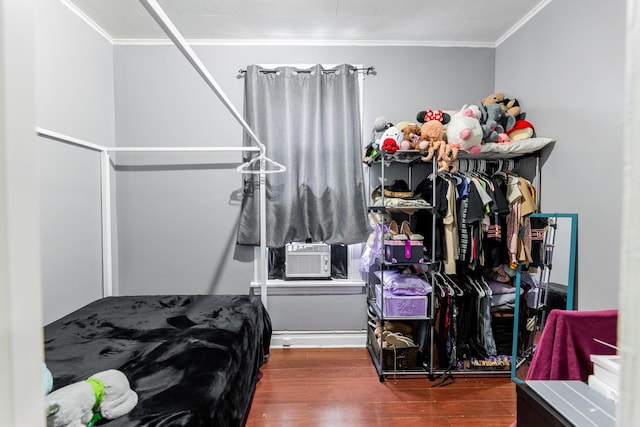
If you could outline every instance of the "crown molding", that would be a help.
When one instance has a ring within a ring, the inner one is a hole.
[[[337,47],[346,46],[351,47],[355,46],[368,47],[437,47],[494,48],[496,43],[490,42],[473,42],[433,41],[395,40],[324,40],[294,39],[289,40],[249,39],[186,39],[190,46],[320,46],[332,46]],[[112,44],[117,45],[146,46],[152,46],[173,45],[169,39],[113,39]]]
[[[545,7],[552,1],[550,0],[545,0],[540,3],[526,15],[513,26],[506,32],[495,42],[494,46],[496,48],[510,37],[522,27],[531,19],[541,11]]]
[[[453,41],[392,40],[339,40],[317,39],[186,39],[191,46],[316,46],[321,47],[325,46],[344,47],[449,47],[472,48],[496,48],[516,32],[552,1],[544,0],[533,9],[506,32],[495,42]],[[157,46],[174,45],[168,38],[148,39],[117,39],[112,37],[101,27],[87,15],[68,0],[59,1],[79,17],[103,37],[113,45],[126,46]]]
[[[113,45],[114,41],[112,37],[101,27],[87,15],[74,5],[70,2],[66,0],[60,0],[60,2],[79,17],[93,29]]]

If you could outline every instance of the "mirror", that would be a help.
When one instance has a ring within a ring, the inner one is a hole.
[[[519,266],[516,276],[516,294],[520,294],[522,298],[516,298],[515,312],[520,313],[519,321],[514,322],[512,353],[514,362],[511,366],[511,376],[514,381],[521,382],[526,379],[527,372],[548,315],[552,309],[561,309],[572,310],[574,302],[574,287],[577,235],[577,214],[557,213],[535,213],[530,215],[531,220],[532,252],[533,263],[526,266]]]

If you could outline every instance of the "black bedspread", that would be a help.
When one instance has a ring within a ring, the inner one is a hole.
[[[94,302],[44,327],[46,364],[54,376],[54,390],[77,381],[84,380],[94,373],[108,369],[118,369],[125,373],[139,397],[138,405],[128,414],[118,419],[99,423],[110,426],[242,426],[259,376],[259,369],[268,356],[271,333],[270,319],[259,298],[254,296],[220,295],[181,295],[177,296],[139,296],[109,297]]]

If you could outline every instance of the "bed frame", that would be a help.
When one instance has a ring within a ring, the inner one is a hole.
[[[139,395],[139,401],[132,411],[120,418],[99,423],[110,426],[176,425],[203,426],[241,426],[245,423],[262,364],[267,361],[272,330],[269,316],[258,296],[240,295],[164,295],[160,296],[126,296],[101,298],[44,327],[46,363],[54,378],[54,390],[84,379],[98,372],[109,369],[118,369],[128,377],[131,387]]]

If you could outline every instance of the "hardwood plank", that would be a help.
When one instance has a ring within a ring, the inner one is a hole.
[[[509,426],[515,419],[516,400],[515,385],[506,376],[456,376],[455,384],[432,388],[438,382],[422,378],[398,376],[396,380],[388,377],[384,382],[380,381],[366,349],[339,348],[335,349],[272,349],[269,362],[262,367],[263,377],[257,385],[246,427],[306,427],[333,425],[344,427],[407,426],[431,426],[444,427],[473,425],[477,427]]]

